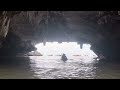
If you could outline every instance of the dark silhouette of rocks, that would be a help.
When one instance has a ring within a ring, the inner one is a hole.
[[[30,44],[31,43],[24,40],[29,39],[38,42],[46,40],[45,41],[45,42],[50,41],[56,41],[60,42],[65,41],[74,41],[78,42],[87,43],[91,44],[91,50],[92,50],[99,56],[101,55],[108,59],[114,59],[112,60],[120,59],[119,55],[120,51],[120,11],[67,11],[69,12],[63,11],[24,11],[26,12],[20,11],[19,12],[13,11],[0,11],[0,55],[9,53],[10,55],[10,52],[14,52],[14,54],[17,54],[18,52],[22,53],[26,53],[36,49]],[[18,37],[10,35],[11,28],[12,28],[12,30]],[[82,43],[80,47],[81,49],[82,47]],[[3,43],[2,45],[2,41],[4,41]]]
[[[22,53],[23,55],[31,51],[33,51],[37,49],[32,45],[30,41],[23,41],[19,38],[21,37],[19,37],[12,32],[10,30],[6,37],[3,41],[2,43],[2,47],[0,49],[0,53],[1,57],[3,55],[14,55],[14,56],[18,54]]]

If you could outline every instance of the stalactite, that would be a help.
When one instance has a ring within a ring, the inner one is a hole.
[[[84,48],[83,47],[83,43],[80,43],[80,49]]]
[[[5,37],[7,32],[8,32],[9,25],[10,19],[9,21],[7,16],[4,16],[3,18],[3,22],[1,28],[0,35],[1,37]]]
[[[7,22],[7,25],[5,30],[7,31],[5,32],[4,36],[5,38],[7,34],[9,29],[10,21],[10,17]]]
[[[4,12],[0,12],[0,36],[5,37],[7,34],[10,26],[8,25],[10,24],[13,31],[13,32],[17,32],[18,35],[22,38],[23,35],[26,40],[26,38],[34,41],[34,37],[38,39],[37,40],[41,39],[42,42],[43,40],[44,46],[47,41],[47,39],[49,40],[50,38],[48,37],[52,37],[54,39],[54,34],[56,38],[57,37],[61,36],[59,37],[65,38],[65,40],[66,40],[69,38],[70,41],[73,37],[74,38],[78,40],[79,40],[82,38],[83,38],[89,42],[91,43],[95,43],[96,45],[107,37],[107,32],[110,32],[108,28],[108,30],[103,30],[104,26],[108,26],[110,22],[110,21],[114,16],[118,16],[120,15],[116,15],[116,12],[108,11],[97,11],[91,12],[85,11],[71,12],[73,11],[68,12],[54,11],[25,11],[23,12],[21,11],[22,14],[16,15],[16,17],[10,18],[15,15],[14,12],[2,11]],[[115,30],[111,32],[117,32],[120,30]],[[80,47],[82,50],[82,43]],[[120,13],[119,11],[118,14]],[[60,40],[62,41],[61,38]],[[70,37],[72,36],[72,38]],[[102,36],[102,40],[101,38]],[[117,20],[118,22],[118,19]],[[21,25],[23,26],[20,26]],[[112,33],[111,34],[112,36]],[[55,39],[56,40],[57,38]]]

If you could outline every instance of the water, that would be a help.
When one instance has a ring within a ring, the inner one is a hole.
[[[106,64],[99,66],[98,63],[99,63],[98,61],[86,56],[87,57],[75,57],[71,58],[66,62],[64,64],[64,62],[60,60],[60,56],[51,56],[47,57],[41,56],[33,56],[29,57],[0,57],[0,79],[119,79],[120,77],[120,69],[119,64]]]

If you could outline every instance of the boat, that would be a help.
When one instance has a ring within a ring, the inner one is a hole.
[[[68,59],[64,53],[61,58],[61,60],[65,61],[69,60]]]

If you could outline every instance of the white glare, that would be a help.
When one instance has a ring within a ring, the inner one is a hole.
[[[43,43],[38,44],[34,47],[36,47],[38,52],[39,52],[44,56],[48,56],[52,55],[50,56],[54,55],[52,56],[58,55],[62,55],[63,53],[67,54],[65,55],[69,57],[77,55],[80,56],[78,55],[82,56],[86,56],[93,57],[94,56],[95,58],[96,54],[91,50],[90,49],[91,45],[89,44],[83,44],[83,48],[81,50],[80,48],[80,44],[77,44],[77,42],[64,42],[60,43],[56,42],[46,42],[46,44],[44,47]]]

